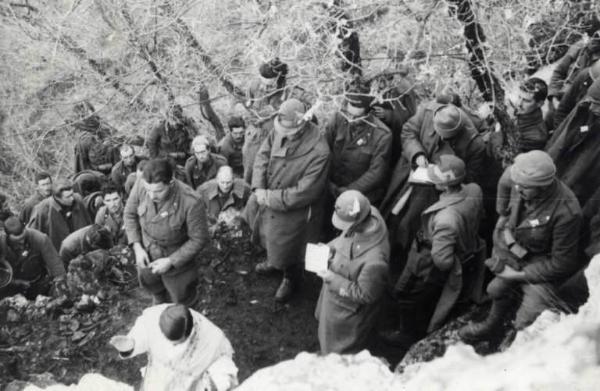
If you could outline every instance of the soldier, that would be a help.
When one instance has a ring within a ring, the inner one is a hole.
[[[527,152],[533,150],[542,150],[546,145],[548,138],[548,133],[541,109],[545,102],[547,94],[547,86],[545,82],[538,78],[530,78],[520,85],[519,94],[515,109],[516,123],[518,131],[517,146],[518,153]]]
[[[110,177],[112,182],[118,187],[120,191],[124,191],[124,186],[128,176],[136,171],[137,165],[141,158],[135,155],[135,151],[133,147],[128,144],[123,144],[120,149],[120,154],[121,160],[114,165],[111,171]]]
[[[44,172],[40,172],[35,175],[36,190],[34,194],[25,201],[23,208],[19,216],[20,220],[26,225],[29,221],[33,209],[38,203],[52,195],[52,178],[48,173]]]
[[[484,176],[485,144],[468,115],[454,105],[429,102],[419,106],[417,113],[406,122],[402,132],[403,156],[396,165],[390,184],[381,206],[381,211],[388,225],[392,250],[392,267],[402,268],[401,262],[405,259],[413,239],[421,224],[420,217],[422,212],[438,200],[439,195],[433,185],[409,184],[409,174],[416,167],[427,168],[429,163],[437,163],[442,154],[454,154],[466,164],[465,183],[475,182],[479,184]]]
[[[167,159],[152,159],[145,165],[142,180],[136,182],[125,207],[124,218],[128,241],[133,247],[141,286],[151,292],[155,303],[170,302],[193,304],[197,298],[197,280],[198,276],[197,265],[200,252],[208,241],[208,233],[205,209],[201,199],[191,188],[173,177],[173,167]]]
[[[368,199],[358,191],[348,190],[341,194],[335,202],[335,211],[332,217],[332,224],[343,232],[329,244],[333,252],[331,264],[328,270],[320,274],[323,280],[323,284],[315,312],[315,316],[319,322],[318,336],[322,354],[333,352],[340,354],[356,353],[369,346],[372,341],[372,333],[378,319],[388,274],[389,244],[386,225],[376,208],[370,205]]]
[[[2,257],[11,267],[13,271],[13,278],[11,283],[0,291],[0,297],[9,296],[22,292],[28,299],[33,300],[39,295],[47,295],[54,284],[58,294],[68,291],[65,284],[66,274],[65,269],[56,250],[47,235],[37,230],[30,228],[25,228],[24,224],[17,218],[13,216],[7,219],[5,223],[5,233],[0,234],[0,246]]]
[[[488,285],[487,291],[492,300],[492,306],[487,318],[482,322],[468,324],[458,332],[463,340],[472,341],[487,339],[497,332],[514,307],[515,298],[519,301],[514,327],[518,331],[531,324],[546,309],[564,309],[559,293],[560,286],[583,266],[579,260],[578,247],[582,217],[580,206],[573,192],[561,181],[556,178],[556,168],[550,156],[543,151],[532,151],[516,156],[513,165],[507,168],[499,184],[498,207],[499,218],[494,233],[494,247],[491,258],[485,262],[496,276]],[[504,198],[505,192],[500,193],[502,188],[510,189],[508,199]]]
[[[92,225],[82,228],[68,235],[63,242],[59,251],[59,255],[64,265],[68,267],[71,260],[79,256],[98,249],[109,250],[112,246],[112,240],[110,231],[105,227],[93,223]]]
[[[211,224],[216,224],[220,213],[231,208],[240,211],[244,208],[251,193],[250,186],[244,182],[241,178],[234,177],[232,168],[228,166],[221,166],[215,179],[209,180],[200,186],[197,191],[201,195],[207,210],[207,216]]]
[[[262,145],[256,157],[252,186],[254,193],[247,204],[247,210],[252,210],[258,206],[256,216],[249,216],[249,221],[255,232],[263,233],[266,242],[267,260],[257,265],[255,270],[259,273],[266,273],[277,270],[283,271],[283,278],[274,298],[279,302],[287,301],[300,283],[305,246],[310,233],[314,235],[318,230],[320,222],[316,217],[320,215],[320,203],[325,192],[329,163],[329,149],[324,138],[316,125],[305,120],[305,105],[293,97],[282,104],[275,119],[275,132],[271,133]]]
[[[275,117],[282,103],[292,97],[304,103],[306,112],[312,103],[312,97],[302,88],[296,85],[287,85],[288,64],[281,62],[277,57],[267,62],[261,64],[259,68],[260,79],[252,82],[248,91],[248,99],[245,106],[256,115],[256,119],[248,129],[243,146],[244,180],[248,183],[252,183],[252,172],[256,155],[263,142],[273,130]]]
[[[192,143],[192,148],[194,155],[189,158],[185,164],[185,173],[186,181],[193,189],[197,189],[202,184],[208,180],[215,178],[217,172],[220,167],[227,165],[227,159],[220,155],[210,151],[210,140],[205,136],[202,135],[195,137]]]
[[[72,125],[81,132],[75,147],[75,173],[85,170],[91,170],[98,171],[106,175],[110,174],[113,164],[116,160],[117,148],[109,138],[111,129],[103,124],[92,105],[88,102],[83,102],[75,106],[74,111],[76,118]]]
[[[473,281],[477,274],[483,270],[483,263],[485,256],[485,246],[478,235],[480,221],[483,213],[482,194],[481,188],[475,183],[463,184],[466,172],[465,165],[461,159],[453,155],[441,155],[439,164],[428,166],[428,176],[442,192],[438,201],[426,209],[421,216],[422,224],[410,248],[407,264],[396,284],[394,290],[400,310],[400,338],[415,341],[442,326],[457,301],[462,290],[469,294],[471,289],[462,289],[473,286]]]
[[[383,197],[385,189],[385,182],[389,171],[392,136],[388,127],[371,113],[370,105],[373,99],[369,94],[368,86],[363,85],[350,88],[346,93],[346,101],[343,111],[336,112],[326,126],[325,137],[332,152],[332,164],[329,187],[331,195],[334,201],[344,190],[358,190],[367,197],[372,205],[377,205]]]
[[[554,114],[554,125],[553,129],[558,129],[564,120],[581,100],[584,99],[587,94],[589,88],[596,80],[600,79],[600,60],[596,60],[590,67],[582,69],[576,76],[571,85],[566,90],[560,101],[560,103]]]
[[[95,219],[95,223],[107,229],[111,233],[112,245],[127,244],[127,238],[125,234],[123,218],[123,203],[121,195],[118,188],[114,184],[108,183],[102,189],[102,193],[103,205],[96,214]]]
[[[228,122],[229,132],[218,144],[217,149],[219,153],[226,158],[235,175],[240,178],[243,178],[244,170],[242,149],[244,144],[244,140],[246,129],[245,123],[242,117],[235,116],[230,118]]]
[[[74,193],[72,182],[64,179],[59,179],[53,185],[53,189],[52,196],[44,200],[34,207],[28,227],[36,229],[48,235],[56,251],[59,250],[63,240],[71,233],[92,223],[91,219],[80,195]]]
[[[191,119],[184,117],[183,110],[180,105],[174,105],[168,112],[165,120],[161,121],[160,124],[151,131],[147,139],[147,146],[150,158],[164,157],[169,159],[177,165],[183,167],[190,154],[192,140],[198,134],[198,130],[195,124]]]

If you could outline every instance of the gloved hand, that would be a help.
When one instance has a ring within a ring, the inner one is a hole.
[[[64,275],[55,277],[52,283],[53,285],[53,291],[56,297],[64,296],[68,296],[69,295],[69,291],[68,286],[66,282],[66,277],[67,276]]]

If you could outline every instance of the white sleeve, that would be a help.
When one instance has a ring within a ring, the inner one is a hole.
[[[147,352],[149,348],[149,339],[148,331],[152,326],[148,320],[148,314],[144,313],[137,318],[135,323],[133,327],[126,336],[134,340],[134,348],[132,352],[126,355],[120,354],[121,358],[130,358]]]
[[[238,369],[230,356],[222,356],[209,367],[207,369],[203,377],[203,387],[199,390],[206,391],[228,391],[239,385],[237,377]]]

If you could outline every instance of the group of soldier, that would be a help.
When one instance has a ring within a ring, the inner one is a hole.
[[[446,90],[431,101],[419,102],[416,85],[393,71],[380,73],[368,81],[358,78],[345,86],[343,104],[328,118],[315,117],[309,92],[287,83],[288,65],[277,59],[262,64],[245,103],[249,118],[231,117],[228,121],[229,132],[218,144],[175,104],[146,138],[147,157],[141,157],[137,146],[125,143],[118,148],[119,160],[105,147],[108,133],[90,103],[78,105],[74,124],[81,133],[76,148],[76,173],[72,181],[52,178],[43,172],[36,176],[36,193],[27,201],[20,215],[5,217],[1,253],[14,269],[13,283],[5,289],[23,290],[31,297],[63,282],[69,260],[86,251],[122,243],[133,246],[141,286],[151,293],[155,304],[176,303],[191,306],[198,300],[198,256],[209,241],[209,229],[226,209],[235,209],[252,231],[252,240],[266,251],[266,259],[255,266],[256,273],[279,275],[281,279],[273,298],[285,303],[302,288],[306,244],[324,242],[329,246],[329,268],[318,273],[324,282],[316,311],[322,352],[352,353],[369,347],[377,335],[387,341],[412,343],[442,326],[461,303],[491,299],[491,311],[483,322],[467,324],[459,333],[466,342],[488,339],[504,327],[517,331],[531,324],[544,309],[575,311],[588,294],[582,271],[597,250],[600,159],[595,155],[600,142],[600,37],[596,31],[585,43],[573,46],[557,66],[549,85],[535,77],[524,80],[511,103],[515,128],[513,133],[467,107],[456,93]]]

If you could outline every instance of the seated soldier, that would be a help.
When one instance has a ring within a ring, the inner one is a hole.
[[[53,284],[59,294],[67,291],[65,282],[66,272],[58,254],[47,235],[35,229],[25,227],[23,223],[17,218],[13,216],[5,220],[5,233],[0,234],[0,247],[3,259],[11,266],[13,273],[13,278],[10,284],[0,290],[0,298],[17,294],[22,294],[32,301],[39,295],[48,295]]]
[[[500,216],[494,234],[494,246],[491,258],[485,262],[496,276],[488,285],[487,291],[492,300],[492,307],[484,322],[467,324],[458,333],[466,341],[485,340],[495,335],[502,327],[505,320],[509,319],[516,309],[516,318],[513,325],[517,331],[530,325],[545,309],[566,309],[559,293],[560,286],[578,272],[583,266],[579,260],[578,248],[582,217],[580,206],[573,192],[562,182],[556,178],[556,168],[550,156],[543,151],[532,151],[516,156],[513,165],[507,168],[499,184],[497,209]]]
[[[20,220],[26,225],[29,221],[33,208],[39,203],[46,198],[50,197],[52,193],[52,178],[48,173],[44,172],[38,172],[35,177],[36,190],[34,194],[26,200],[19,216]]]
[[[477,270],[482,271],[485,248],[478,234],[479,226],[483,211],[482,192],[477,183],[463,184],[466,173],[465,162],[453,155],[441,155],[439,164],[429,166],[427,171],[430,179],[442,193],[438,201],[426,209],[422,214],[422,225],[409,251],[407,264],[395,286],[395,294],[399,305],[401,327],[396,337],[414,342],[442,326],[456,303],[464,286],[472,286],[472,280]]]
[[[124,205],[118,188],[114,184],[110,183],[103,186],[102,191],[103,206],[97,211],[94,222],[100,226],[104,227],[110,231],[113,245],[123,244],[127,244],[127,240],[124,228],[123,213]]]
[[[137,319],[133,327],[126,336],[118,335],[111,338],[110,342],[118,351],[121,358],[129,358],[142,354],[148,354],[148,366],[142,371],[144,375],[142,389],[157,391],[227,391],[238,385],[237,374],[238,370],[233,360],[233,348],[222,330],[201,314],[183,305],[160,304],[147,308]]]
[[[65,179],[60,179],[53,183],[53,193],[52,197],[47,198],[34,207],[28,226],[38,230],[48,235],[55,249],[59,250],[63,240],[71,233],[92,223],[91,219],[80,195],[73,192],[73,183]]]
[[[234,178],[232,168],[228,166],[221,166],[215,179],[211,179],[200,186],[197,190],[205,204],[208,218],[210,224],[215,224],[219,219],[219,214],[229,209],[234,209],[240,212],[244,208],[251,193],[250,186],[244,182],[241,178]]]
[[[2,193],[0,193],[0,227],[2,224],[8,217],[13,216],[13,212],[12,212],[8,203],[8,198],[6,194]]]
[[[242,150],[244,143],[246,128],[245,122],[242,117],[235,116],[230,118],[228,122],[229,132],[218,144],[217,151],[226,158],[236,177],[243,178],[244,173],[243,158]]]
[[[201,135],[194,138],[192,142],[192,150],[195,156],[191,156],[185,163],[185,175],[187,184],[195,189],[207,180],[214,179],[220,166],[227,165],[227,159],[220,155],[210,152],[210,140],[205,136]]]
[[[135,151],[133,147],[128,144],[123,144],[120,149],[120,154],[121,160],[116,163],[113,167],[111,171],[110,178],[113,183],[118,187],[120,191],[123,191],[125,183],[128,177],[131,173],[135,173],[137,165],[141,158],[135,155]]]
[[[102,249],[107,250],[112,247],[112,240],[110,232],[107,228],[96,224],[89,225],[91,226],[84,227],[70,234],[62,243],[59,253],[61,259],[65,266],[68,266],[69,262],[78,256],[95,250]]]

